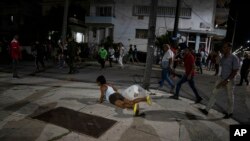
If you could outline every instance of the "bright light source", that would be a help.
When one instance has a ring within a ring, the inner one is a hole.
[[[247,43],[250,43],[250,40],[248,40]]]

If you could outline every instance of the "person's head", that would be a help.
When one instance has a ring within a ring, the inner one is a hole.
[[[104,76],[102,75],[101,75],[97,77],[96,82],[97,83],[99,84],[97,85],[101,85],[106,84],[106,80]]]
[[[168,44],[163,44],[163,49],[165,52],[169,50],[170,49],[170,45]]]
[[[184,50],[184,54],[187,54],[192,53],[192,48],[190,47],[186,47]]]
[[[229,42],[225,42],[225,44],[224,42],[221,50],[222,54],[226,55],[224,54],[230,54],[232,49],[232,44]]]
[[[136,45],[134,45],[135,50],[136,49]]]

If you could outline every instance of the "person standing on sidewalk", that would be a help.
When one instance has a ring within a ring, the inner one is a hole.
[[[165,44],[163,46],[164,53],[165,52],[161,62],[162,62],[162,75],[161,79],[159,83],[160,83],[160,86],[158,87],[163,87],[164,81],[166,80],[168,84],[169,84],[171,88],[170,93],[173,93],[174,89],[175,88],[174,83],[171,79],[170,76],[172,69],[174,54],[171,49],[170,46],[171,45]]]
[[[234,91],[233,93],[234,87],[234,80],[238,70],[239,70],[240,66],[240,65],[238,57],[231,52],[232,48],[232,44],[228,42],[226,42],[223,44],[222,51],[223,57],[222,57],[220,62],[221,68],[221,72],[220,76],[216,82],[208,103],[207,104],[205,109],[199,109],[203,114],[207,115],[212,106],[214,105],[216,101],[216,97],[221,91],[222,90],[226,91],[228,96],[228,107],[227,112],[224,117],[226,119],[231,117],[233,113],[234,101]]]
[[[150,96],[148,96],[137,98],[133,100],[129,100],[122,96],[115,87],[110,84],[109,85],[106,81],[106,78],[102,75],[101,75],[97,77],[96,82],[100,87],[100,90],[101,94],[99,100],[100,103],[103,103],[104,97],[105,97],[108,102],[120,108],[124,109],[126,108],[131,109],[133,108],[135,117],[136,116],[139,115],[139,108],[138,103],[141,102],[146,102],[150,105],[152,104]]]
[[[245,80],[247,86],[248,85],[249,85],[248,75],[250,70],[250,56],[246,53],[244,56],[243,62],[241,67],[240,74],[241,78],[240,79],[240,83],[236,85],[238,86],[242,86],[243,80]]]
[[[171,97],[169,98],[178,99],[179,95],[179,92],[181,87],[183,83],[188,82],[189,85],[194,93],[196,97],[196,99],[195,103],[200,103],[202,99],[200,95],[199,95],[197,90],[195,86],[194,80],[195,68],[195,59],[192,53],[192,49],[190,47],[186,47],[188,48],[185,48],[184,55],[184,63],[185,73],[179,81],[176,86],[176,91],[174,95],[173,96],[169,96]]]
[[[12,60],[13,74],[13,78],[21,78],[18,76],[17,67],[18,61],[22,58],[20,45],[18,40],[19,38],[18,34],[17,36],[16,34],[10,44],[10,52]]]

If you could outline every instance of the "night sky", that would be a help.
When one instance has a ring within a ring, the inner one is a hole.
[[[232,0],[230,14],[228,22],[228,32],[227,39],[232,40],[234,27],[235,21],[236,23],[235,35],[234,44],[237,49],[238,47],[238,46],[246,44],[247,40],[250,40],[250,4],[247,3],[250,3],[246,0]]]

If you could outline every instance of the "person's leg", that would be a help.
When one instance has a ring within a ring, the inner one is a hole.
[[[206,109],[207,112],[210,110],[215,103],[216,102],[216,98],[221,89],[217,89],[216,87],[221,81],[221,79],[220,79],[216,81],[214,88],[211,95],[210,94],[209,100],[207,104],[205,109]]]
[[[186,82],[187,81],[187,77],[185,73],[180,80],[178,82],[176,86],[176,91],[174,95],[175,96],[178,98],[180,89],[182,84]]]
[[[233,91],[234,89],[233,82],[232,81],[228,82],[228,84],[226,85],[226,89],[228,96],[228,107],[227,111],[228,113],[226,114],[232,114],[233,113],[234,105],[234,95]]]
[[[173,90],[174,87],[174,84],[172,80],[170,78],[170,70],[169,69],[165,69],[166,73],[164,75],[164,80],[166,80]]]
[[[163,70],[165,69],[162,69],[161,74],[161,80],[159,82],[159,87],[163,87],[164,81],[164,77],[166,74],[165,75],[166,71]]]
[[[17,77],[18,76],[17,73],[17,60],[13,59],[12,62],[13,76],[13,77]]]
[[[245,81],[247,85],[249,85],[248,74],[249,74],[249,70],[248,70],[245,75]]]
[[[199,95],[197,90],[195,86],[194,80],[193,76],[189,81],[188,79],[188,83],[191,88],[193,91],[195,95],[197,100],[201,99],[200,95]]]
[[[237,83],[238,86],[242,85],[244,77],[244,73],[242,71],[240,74],[240,81],[238,85]]]

